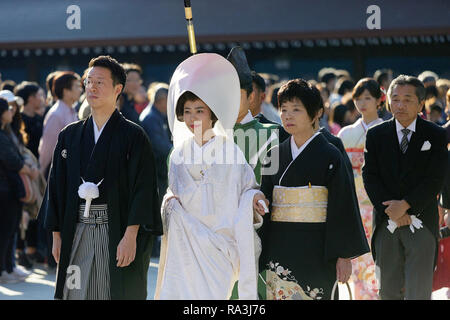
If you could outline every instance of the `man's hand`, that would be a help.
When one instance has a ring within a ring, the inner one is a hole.
[[[120,242],[117,248],[116,258],[117,262],[117,267],[126,267],[130,265],[134,261],[136,252],[136,242],[137,232],[140,225],[134,226],[128,226],[124,236]]]
[[[54,232],[52,233],[53,237],[52,254],[57,264],[58,263],[59,263],[61,247],[61,239],[60,232]]]
[[[348,281],[350,277],[352,272],[352,268],[351,259],[343,258],[338,258],[336,265],[336,272],[337,272],[336,276],[338,281],[342,283],[344,283]]]
[[[403,226],[407,226],[411,224],[411,217],[407,214],[405,214],[398,219],[396,220],[392,220],[396,223],[398,228]]]
[[[385,208],[385,212],[389,217],[391,220],[395,221],[402,217],[410,207],[410,205],[404,200],[390,200],[388,201],[384,201],[382,204],[389,207]]]

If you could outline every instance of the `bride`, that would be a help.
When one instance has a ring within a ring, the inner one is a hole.
[[[258,258],[261,251],[261,244],[255,230],[261,226],[264,207],[261,202],[268,203],[263,194],[259,191],[252,168],[247,163],[244,156],[230,135],[238,114],[240,102],[240,88],[238,76],[233,65],[220,55],[208,53],[194,55],[182,62],[173,73],[169,89],[168,106],[169,125],[174,138],[174,149],[169,158],[169,186],[161,208],[164,227],[155,299],[203,299],[229,299],[234,283],[238,280],[239,299],[257,299]]]

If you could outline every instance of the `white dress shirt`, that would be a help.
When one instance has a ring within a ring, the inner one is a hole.
[[[403,137],[403,132],[400,130],[406,129],[397,121],[399,120],[395,119],[397,136],[398,136],[399,145],[401,145],[401,141]],[[408,142],[410,142],[412,134],[412,133],[416,131],[416,123],[417,119],[416,119],[406,128],[410,130],[409,134],[407,136]]]

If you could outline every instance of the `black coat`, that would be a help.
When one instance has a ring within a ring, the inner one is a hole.
[[[417,117],[416,130],[412,135],[405,154],[401,154],[394,118],[368,129],[364,156],[365,160],[362,172],[365,189],[374,207],[374,210],[372,245],[377,234],[377,226],[389,218],[385,211],[386,207],[381,203],[388,200],[406,200],[411,207],[407,213],[411,215],[415,215],[422,220],[424,227],[428,228],[437,239],[438,235],[439,221],[437,203],[437,196],[442,187],[447,166],[447,160],[448,156],[445,130],[435,124]],[[420,151],[425,141],[431,142],[431,148],[426,151]],[[372,249],[375,258],[375,252],[373,244]]]
[[[18,173],[24,165],[24,161],[18,149],[10,137],[8,133],[1,129],[0,130],[0,192],[4,193],[13,192],[17,192],[17,187],[14,183],[21,183]]]
[[[108,121],[115,125],[111,130],[110,147],[104,151],[105,173],[103,185],[107,186],[107,196],[109,235],[109,243],[111,294],[111,299],[145,299],[147,295],[147,273],[150,259],[153,236],[162,234],[162,226],[159,207],[154,158],[150,143],[143,129],[126,119],[116,110]],[[78,215],[80,200],[77,191],[81,183],[80,172],[81,140],[89,119],[75,122],[63,129],[59,135],[57,144],[54,152],[45,199],[41,208],[40,215],[44,215],[45,226],[48,230],[61,232],[62,244],[56,285],[55,298],[61,299],[67,272]],[[116,267],[116,253],[118,245],[128,225],[140,225],[137,238],[136,259],[127,267],[122,268]]]

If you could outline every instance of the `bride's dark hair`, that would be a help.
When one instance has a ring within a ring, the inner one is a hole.
[[[176,116],[179,121],[184,122],[183,116],[185,103],[189,101],[195,101],[199,100],[203,102],[203,100],[201,99],[196,95],[190,91],[185,91],[179,98],[176,107],[176,111],[175,109]],[[211,109],[211,114],[212,126],[214,127],[215,124],[218,119],[212,110]]]

